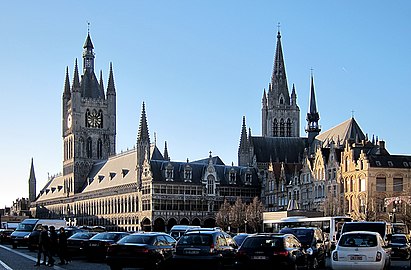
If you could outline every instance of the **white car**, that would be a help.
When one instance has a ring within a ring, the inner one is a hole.
[[[332,269],[335,270],[345,269],[368,270],[383,270],[390,269],[391,261],[391,250],[386,244],[379,233],[366,231],[354,231],[342,234],[335,249],[332,253],[331,260]]]

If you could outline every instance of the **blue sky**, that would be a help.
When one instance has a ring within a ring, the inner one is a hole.
[[[261,101],[263,89],[267,88],[271,75],[276,42],[277,22],[281,23],[282,42],[289,87],[295,83],[301,114],[301,135],[305,136],[304,128],[308,103],[310,68],[314,70],[315,88],[322,129],[324,131],[350,118],[353,110],[356,119],[365,133],[374,134],[385,141],[389,151],[394,154],[411,154],[411,146],[408,139],[411,129],[409,118],[411,59],[410,53],[411,21],[411,1],[273,1],[211,0],[137,1],[6,1],[0,5],[0,57],[2,64],[0,75],[0,121],[2,129],[0,136],[0,207],[11,204],[18,197],[28,197],[28,181],[31,158],[34,158],[38,192],[46,182],[48,176],[62,171],[62,145],[61,102],[66,66],[72,79],[75,58],[81,60],[83,44],[87,34],[87,22],[91,22],[90,31],[96,54],[95,69],[102,70],[106,86],[109,63],[113,63],[117,96],[117,153],[135,145],[142,102],[146,103],[148,122],[152,142],[156,133],[158,147],[163,150],[165,140],[172,160],[193,160],[207,157],[210,150],[227,164],[237,164],[237,154],[243,114],[254,135],[261,135]]]

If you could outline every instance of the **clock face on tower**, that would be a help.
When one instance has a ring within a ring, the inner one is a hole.
[[[102,115],[96,112],[97,111],[92,111],[87,117],[87,121],[90,126],[91,127],[95,128],[100,127],[102,121],[101,116]]]
[[[67,127],[69,130],[72,126],[72,116],[70,113],[67,118]]]

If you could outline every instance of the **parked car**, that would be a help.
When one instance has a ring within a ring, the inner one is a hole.
[[[391,241],[389,245],[391,248],[391,257],[394,258],[399,258],[405,260],[410,260],[411,254],[411,247],[406,234],[393,234],[391,238]]]
[[[171,229],[169,233],[174,239],[179,240],[180,237],[185,234],[188,230],[196,228],[196,229],[201,228],[200,226],[188,225],[174,225]]]
[[[72,226],[68,226],[70,227],[65,227],[64,229],[67,237],[69,238],[70,237],[76,233],[85,231],[79,228],[80,227]],[[57,232],[58,233],[59,228],[56,228]]]
[[[82,256],[85,256],[84,252],[85,252],[88,246],[89,239],[99,233],[95,232],[81,231],[83,232],[78,232],[74,234],[67,239],[67,251],[70,257]]]
[[[355,269],[368,270],[381,270],[389,269],[391,264],[391,258],[390,254],[391,250],[386,244],[384,240],[379,233],[367,231],[354,231],[342,234],[333,253],[332,251],[331,264],[333,270]]]
[[[283,228],[279,233],[288,233],[292,234],[298,238],[301,243],[307,256],[308,268],[311,269],[325,268],[326,258],[326,250],[322,230],[318,228],[310,227],[298,227],[294,228]]]
[[[108,247],[115,243],[122,238],[130,234],[123,232],[103,232],[97,234],[91,238],[89,240],[88,245],[86,248],[86,253],[87,259],[92,260],[104,260],[107,254],[107,251]]]
[[[0,242],[1,244],[6,243],[11,243],[11,234],[15,231],[12,229],[0,229]]]
[[[286,269],[293,270],[297,269],[297,266],[306,266],[306,260],[301,243],[293,234],[265,233],[259,233],[248,236],[237,251],[235,263],[235,269],[249,269],[264,268],[278,266],[278,269]]]
[[[106,261],[112,270],[118,270],[124,267],[129,267],[138,268],[142,267],[145,269],[157,269],[169,261],[172,257],[175,250],[176,240],[166,233],[156,232],[150,232],[146,233],[142,232],[143,233],[135,233],[124,237],[114,244],[109,247],[107,253]]]
[[[213,266],[220,270],[225,265],[233,265],[236,251],[238,247],[237,245],[230,235],[220,230],[199,230],[197,231],[191,231],[187,232],[178,240],[175,253],[172,260],[173,265],[181,266],[183,269],[189,266],[202,267],[208,267]]]
[[[240,233],[236,235],[233,238],[237,245],[240,246],[241,246],[241,245],[245,239],[245,238],[249,236],[251,234],[244,233]]]
[[[53,226],[56,228],[66,227],[66,221],[57,219],[26,219],[19,224],[16,229],[11,235],[12,245],[13,249],[14,249],[20,246],[27,246],[30,250],[34,250],[38,247],[39,237],[42,226],[47,225],[48,227]]]

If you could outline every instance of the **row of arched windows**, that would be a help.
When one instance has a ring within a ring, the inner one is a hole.
[[[98,138],[96,142],[96,153],[97,154],[93,155],[93,141],[91,137],[88,137],[86,141],[86,143],[82,137],[80,139],[80,157],[94,158],[101,159],[103,158],[103,143],[101,139],[102,138]]]
[[[70,138],[64,141],[64,160],[67,160],[73,158],[74,154],[73,148],[74,150],[73,143],[73,139],[71,136]]]

